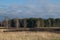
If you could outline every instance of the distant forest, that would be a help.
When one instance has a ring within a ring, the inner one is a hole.
[[[55,18],[57,19],[51,18],[46,19],[40,18],[25,18],[27,26],[27,27],[31,27],[29,28],[33,27],[37,27],[38,24],[39,26],[40,27],[60,27],[60,18]],[[23,27],[24,25],[24,19],[19,19],[20,27]],[[12,19],[11,22],[11,26],[14,27],[15,26],[14,19]]]
[[[18,26],[23,28],[24,26],[24,19],[26,22],[25,21],[26,27],[33,28],[38,26],[39,24],[39,27],[60,27],[60,18],[55,18],[57,19],[51,18],[46,19],[42,18],[26,18],[22,19],[17,19],[19,20],[19,24],[21,25]],[[10,25],[11,27],[15,27],[16,26],[15,19],[10,19],[9,22],[10,20]]]

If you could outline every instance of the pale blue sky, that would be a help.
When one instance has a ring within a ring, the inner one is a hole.
[[[26,4],[35,4],[39,3],[40,0],[0,0],[0,5],[6,5],[17,4],[23,5]],[[60,0],[45,0],[47,2],[49,3],[60,4]],[[43,1],[44,1],[44,0],[41,0]]]
[[[59,17],[60,19],[60,0],[0,0],[0,15],[4,15],[8,16],[13,17],[17,16],[21,18],[28,17],[39,17],[48,18],[50,16],[51,17],[58,18]]]
[[[15,4],[21,4],[22,5],[28,3],[36,3],[37,0],[0,0],[0,6],[1,4],[4,5]]]

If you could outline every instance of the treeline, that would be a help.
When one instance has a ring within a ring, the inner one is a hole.
[[[19,25],[20,23],[19,27],[24,27],[24,19],[26,22],[25,21],[26,27],[32,28],[33,26],[33,28],[36,27],[60,27],[60,18],[55,18],[57,19],[51,18],[46,19],[40,18],[27,18],[23,19],[19,19]],[[11,23],[10,24],[11,27],[15,27],[16,26],[15,19],[10,20]]]

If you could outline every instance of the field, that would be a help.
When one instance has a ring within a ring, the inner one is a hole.
[[[0,40],[60,40],[60,34],[56,33],[46,32],[26,32],[22,31],[24,32],[0,32]]]

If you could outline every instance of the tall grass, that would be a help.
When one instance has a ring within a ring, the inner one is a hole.
[[[0,40],[60,40],[60,34],[47,32],[0,32]]]

